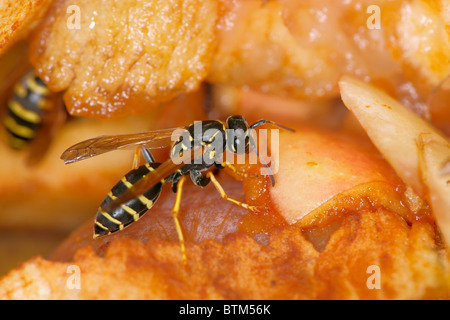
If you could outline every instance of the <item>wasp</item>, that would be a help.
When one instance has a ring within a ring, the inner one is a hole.
[[[110,234],[119,231],[138,220],[144,214],[153,207],[161,192],[163,184],[170,182],[176,197],[172,211],[172,215],[179,239],[184,265],[187,260],[182,230],[178,219],[183,185],[188,174],[194,184],[200,187],[204,187],[210,183],[214,185],[221,197],[249,210],[254,211],[261,209],[228,197],[210,168],[222,169],[227,167],[231,169],[237,174],[247,176],[247,174],[237,170],[234,165],[223,160],[223,154],[227,150],[234,154],[247,154],[253,149],[259,156],[251,130],[263,124],[268,123],[290,131],[295,131],[280,124],[266,120],[260,120],[250,126],[242,115],[235,115],[227,118],[225,122],[218,120],[210,120],[198,121],[184,128],[177,128],[149,131],[140,133],[97,137],[83,141],[67,149],[60,157],[66,164],[78,161],[110,151],[131,146],[140,146],[145,159],[145,164],[131,170],[113,187],[99,207],[96,215],[94,227],[94,238]],[[171,158],[162,163],[156,163],[149,149],[165,147],[172,145],[170,152]],[[260,161],[268,171],[273,186],[275,182],[273,175],[265,162],[259,157]],[[179,132],[174,135],[175,130]]]
[[[7,101],[7,112],[3,119],[3,124],[7,132],[8,143],[13,149],[23,150],[26,146],[31,145],[30,155],[28,161],[29,165],[36,163],[41,159],[48,147],[53,136],[59,127],[66,119],[65,109],[60,95],[51,91],[39,77],[38,78],[32,69],[23,75],[14,85]]]

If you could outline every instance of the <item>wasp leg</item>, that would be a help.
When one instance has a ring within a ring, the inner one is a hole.
[[[181,252],[183,261],[183,265],[187,265],[187,261],[185,245],[183,233],[178,219],[178,215],[180,207],[181,198],[183,185],[186,178],[185,176],[181,176],[178,181],[177,184],[177,190],[175,202],[172,210],[172,214],[178,235],[179,239]]]
[[[191,180],[193,181],[195,185],[202,187],[204,187],[209,184],[210,180],[211,182],[210,178],[207,177],[202,175],[200,171],[196,170],[191,170],[190,173]]]
[[[139,163],[140,159],[141,150],[140,148],[136,148],[136,150],[134,156],[132,165],[132,169],[137,169],[139,167]]]
[[[177,193],[178,185],[179,180],[183,177],[182,173],[178,170],[179,171],[174,172],[169,179],[170,180],[172,181],[172,185],[171,187],[173,192],[176,193]]]
[[[150,150],[141,146],[140,148],[146,162],[148,163],[152,163],[156,162],[156,161]]]
[[[209,171],[206,175],[214,185],[217,190],[222,198],[231,202],[246,209],[256,212],[257,212],[262,210],[266,208],[263,206],[252,206],[234,199],[228,197],[220,184],[216,179],[213,173]]]
[[[139,161],[141,154],[142,154],[144,158],[147,163],[152,163],[156,162],[156,161],[152,154],[150,150],[142,146],[138,148],[137,147],[134,156],[132,168],[135,169],[139,167]]]
[[[221,169],[228,168],[235,174],[244,178],[257,178],[260,177],[256,174],[248,174],[248,173],[237,170],[237,168],[233,165],[229,163],[225,162],[222,163],[218,165],[220,166],[219,168]]]

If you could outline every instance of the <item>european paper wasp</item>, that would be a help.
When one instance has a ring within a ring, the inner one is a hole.
[[[162,185],[167,182],[172,182],[172,191],[176,193],[176,198],[172,213],[179,239],[184,265],[187,261],[182,230],[178,218],[183,184],[188,174],[195,185],[203,187],[212,182],[218,191],[221,197],[249,210],[255,211],[261,209],[228,197],[210,169],[213,166],[219,169],[230,167],[235,173],[240,174],[233,165],[223,160],[223,154],[227,149],[234,154],[247,154],[253,149],[259,156],[251,130],[263,124],[268,123],[290,131],[292,129],[268,120],[260,120],[250,126],[242,115],[229,116],[226,122],[215,120],[207,120],[195,122],[184,128],[174,128],[122,135],[102,136],[83,141],[69,148],[62,154],[61,158],[66,164],[78,161],[110,151],[131,146],[141,146],[146,162],[142,165],[126,174],[112,189],[99,207],[95,220],[94,233],[94,238],[120,231],[127,226],[136,221],[154,205],[160,194]],[[162,163],[155,162],[149,149],[168,146],[173,142],[170,159]],[[269,167],[260,159],[260,161],[268,171],[272,184],[276,183]],[[174,135],[175,129],[179,132]]]

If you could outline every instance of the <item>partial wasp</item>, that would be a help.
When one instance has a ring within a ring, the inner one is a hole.
[[[3,123],[7,133],[8,143],[12,148],[20,150],[29,145],[31,149],[28,163],[33,164],[37,163],[45,153],[55,133],[59,127],[66,119],[67,115],[60,94],[52,92],[38,76],[32,70],[25,73],[14,85],[7,101],[7,112],[3,119]]]
[[[176,198],[172,213],[179,239],[184,265],[187,261],[183,234],[178,218],[183,184],[188,174],[195,185],[203,187],[212,182],[218,191],[221,197],[249,210],[255,211],[261,209],[228,197],[210,169],[213,166],[219,169],[229,167],[237,174],[247,175],[240,172],[230,163],[223,160],[223,154],[227,149],[234,154],[247,154],[253,149],[259,157],[251,130],[263,124],[268,123],[293,132],[293,130],[280,124],[266,120],[260,120],[250,126],[242,115],[235,115],[227,118],[226,122],[215,120],[198,121],[184,128],[175,128],[131,134],[108,136],[101,136],[83,141],[69,148],[62,154],[61,158],[66,164],[78,161],[110,151],[131,146],[141,146],[146,163],[130,171],[115,185],[101,204],[96,215],[94,230],[94,238],[116,232],[136,221],[152,207],[158,199],[163,184],[170,181],[172,185],[172,191],[176,193]],[[157,163],[148,149],[165,147],[171,145],[171,158],[162,163]],[[268,171],[272,184],[276,183],[269,168],[260,157],[260,161]]]

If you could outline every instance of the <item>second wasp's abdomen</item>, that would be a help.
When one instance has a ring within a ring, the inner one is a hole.
[[[32,70],[22,77],[20,81],[15,84],[11,98],[7,101],[8,112],[3,122],[9,134],[9,140],[10,144],[13,148],[20,149],[29,141],[33,139],[36,131],[41,124],[43,115],[46,111],[48,103],[48,98],[51,92],[45,84],[35,75]]]
[[[150,209],[157,200],[160,194],[162,186],[162,182],[155,185],[142,195],[135,199],[131,200],[110,212],[103,211],[104,206],[112,201],[144,176],[158,167],[161,163],[146,163],[146,164],[132,170],[123,177],[110,191],[102,203],[96,215],[94,231],[94,238],[112,233],[123,229],[123,228],[136,221]]]

